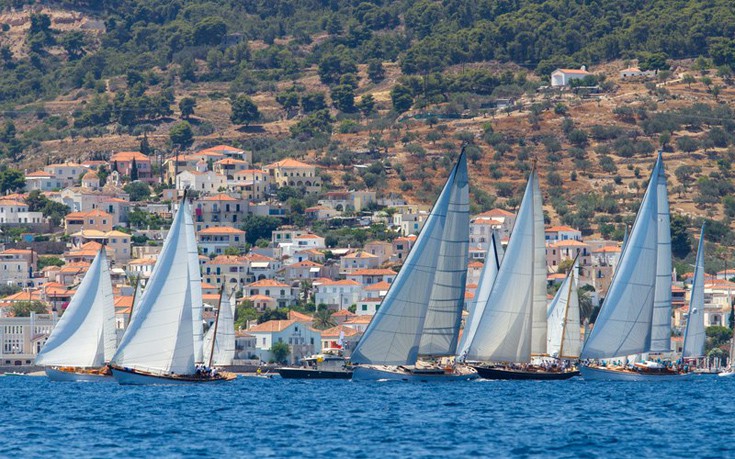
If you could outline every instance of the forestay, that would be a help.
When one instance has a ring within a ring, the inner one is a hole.
[[[610,287],[596,322],[582,350],[581,358],[586,359],[612,358],[648,352],[651,344],[651,329],[657,272],[658,206],[658,178],[662,164],[659,156],[627,242],[624,247]]]
[[[458,350],[458,355],[462,360],[467,353],[469,345],[476,334],[479,321],[484,312],[487,301],[498,273],[503,256],[503,250],[497,235],[493,230],[481,273],[479,282],[472,300],[468,309],[469,314],[464,329]]]
[[[123,337],[117,352],[112,360],[114,365],[160,374],[193,374],[195,370],[194,363],[194,343],[191,290],[188,247],[185,225],[186,206],[182,205],[177,212],[138,307]]]
[[[114,303],[109,268],[104,245],[98,253],[64,313],[36,358],[36,364],[44,366],[64,366],[88,368],[102,366],[111,359],[115,351],[116,339]]]
[[[361,340],[353,352],[351,359],[356,364],[410,365],[415,363],[419,355],[455,355],[464,299],[469,242],[469,190],[466,159],[462,153],[405,262]]]
[[[532,350],[544,353],[546,348],[546,293],[545,282],[546,274],[545,261],[543,217],[540,192],[537,173],[534,168],[530,176],[505,255],[489,296],[485,299],[477,300],[484,310],[468,348],[465,358],[469,360],[505,362],[530,362]],[[532,333],[543,322],[543,331],[538,332],[539,338],[532,338]],[[537,349],[537,339],[543,339],[543,348]],[[541,318],[534,321],[533,314],[541,314]],[[544,308],[537,312],[540,306]]]
[[[704,224],[701,230],[695,265],[694,277],[693,281],[686,328],[685,329],[682,356],[684,358],[695,358],[702,357],[704,354],[706,335],[704,323],[704,282],[705,278],[704,263]]]

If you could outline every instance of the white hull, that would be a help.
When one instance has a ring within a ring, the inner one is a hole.
[[[79,373],[63,371],[50,367],[46,367],[45,370],[46,374],[50,381],[57,382],[112,382],[113,380],[112,376],[97,374]]]
[[[448,382],[472,380],[479,378],[475,371],[457,374],[449,373],[414,373],[396,366],[383,366],[361,365],[356,367],[352,375],[352,380],[365,381],[393,381],[416,382]]]
[[[718,374],[719,377],[731,377],[735,376],[735,371],[733,370],[727,370],[729,371],[724,371]]]
[[[224,379],[182,379],[172,378],[164,376],[160,376],[144,374],[118,370],[113,367],[112,371],[114,379],[121,385],[181,385],[207,383],[214,383],[227,381]]]
[[[581,366],[580,371],[582,378],[588,381],[638,381],[681,380],[686,380],[691,378],[695,375],[691,373],[681,374],[658,374],[647,374],[625,371],[620,371],[604,368]]]

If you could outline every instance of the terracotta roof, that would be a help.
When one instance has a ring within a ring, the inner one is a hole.
[[[267,172],[264,171],[259,169],[244,169],[246,170],[241,170],[234,173],[234,175],[243,175],[260,174],[267,175]]]
[[[359,286],[363,285],[358,282],[353,280],[346,279],[344,280],[330,280],[321,282],[320,285],[327,286]]]
[[[376,283],[365,287],[363,290],[368,291],[385,291],[389,289],[391,285],[390,283],[383,281]]]
[[[235,264],[243,264],[243,261],[241,257],[232,255],[218,255],[208,262],[213,265],[220,264],[226,265]]]
[[[468,264],[468,268],[481,268],[485,265],[481,262],[477,261],[473,261]]]
[[[286,168],[314,168],[315,166],[308,164],[302,162],[291,158],[288,158],[265,166],[265,168],[279,168],[277,167]]]
[[[89,170],[83,177],[83,179],[88,179],[99,178],[97,172],[93,170]]]
[[[257,332],[266,333],[278,332],[282,331],[297,322],[296,320],[272,320],[250,327],[247,331],[251,333]]]
[[[492,219],[477,218],[471,222],[473,223],[471,224],[478,225],[501,225],[504,223],[498,220]]]
[[[245,231],[238,229],[230,227],[226,227],[212,227],[200,230],[198,235],[223,234],[231,234],[244,235]]]
[[[587,247],[588,245],[582,242],[574,240],[561,240],[563,241],[559,241],[552,243],[549,244],[549,247],[563,247],[567,246],[576,247]]]
[[[236,201],[238,200],[226,194],[222,193],[219,194],[202,198],[203,201]]]
[[[247,285],[247,287],[289,287],[289,284],[282,283],[272,279],[264,279],[252,283]]]
[[[308,234],[304,234],[294,237],[294,239],[322,239],[322,237],[313,234],[307,233]]]
[[[476,218],[479,217],[507,217],[514,216],[514,214],[513,213],[502,209],[496,208],[495,208],[482,213],[477,215]]]
[[[53,177],[54,175],[45,171],[33,171],[35,172],[26,173],[25,176],[26,178],[31,177]]]
[[[291,310],[290,312],[289,310],[289,319],[301,322],[311,322],[313,319],[313,317],[307,314],[305,314],[295,311]]]
[[[275,299],[269,296],[263,295],[252,295],[244,298],[243,297],[244,300],[257,301],[264,301],[275,302]]]
[[[128,262],[128,265],[154,265],[157,259],[153,258],[141,258],[139,259],[132,260]]]
[[[7,249],[1,252],[0,253],[0,254],[5,255],[25,255],[32,254],[32,250],[28,249]]]
[[[275,259],[261,254],[254,253],[250,253],[248,254],[243,256],[244,259],[251,262],[269,262],[276,261]]]
[[[588,71],[580,69],[558,69],[554,72],[558,71],[563,73],[572,74],[577,74],[586,75],[590,74]]]
[[[111,163],[115,161],[122,161],[124,162],[131,161],[134,159],[138,162],[150,162],[150,158],[142,153],[140,152],[120,152],[113,154],[110,158],[109,162]]]
[[[286,268],[297,267],[295,268],[302,267],[323,267],[323,265],[309,260],[306,260],[299,262],[288,265]]]
[[[372,258],[379,258],[378,256],[362,251],[357,251],[357,252],[350,254],[344,256],[343,259],[353,259]]]
[[[242,165],[249,164],[245,161],[232,158],[226,158],[216,162],[215,164],[228,165]]]
[[[359,334],[359,331],[351,327],[343,325],[339,325],[334,327],[321,331],[321,338],[329,337],[338,338],[342,333],[346,337],[355,335]]]
[[[616,246],[606,246],[601,248],[592,250],[592,252],[611,253],[621,252],[621,248]]]
[[[342,309],[332,314],[332,317],[343,317],[341,316],[348,317],[353,317],[357,315],[353,313],[346,309]]]
[[[0,300],[8,302],[15,301],[41,301],[41,295],[40,291],[34,291],[22,291],[5,297]]]
[[[234,147],[222,144],[221,144],[219,145],[218,145],[201,150],[200,151],[199,153],[208,152],[217,152],[217,153],[225,151],[226,152],[234,152],[243,153],[246,151]]]
[[[116,308],[121,307],[129,308],[132,307],[133,303],[133,296],[131,295],[129,296],[119,296],[114,299],[114,305]]]
[[[372,316],[364,315],[358,315],[356,316],[346,320],[343,324],[367,324],[372,320]]]
[[[349,276],[355,276],[366,275],[370,276],[383,275],[396,275],[397,273],[392,270],[388,269],[359,269],[349,274]]]
[[[66,215],[66,219],[75,218],[100,217],[112,217],[112,215],[106,212],[102,211],[98,209],[95,209],[90,211],[84,212],[74,212]]]
[[[547,229],[546,227],[545,232],[550,232],[569,231],[578,232],[578,230],[568,226],[553,226],[548,228]]]

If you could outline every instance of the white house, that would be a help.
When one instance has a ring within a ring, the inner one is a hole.
[[[10,225],[17,224],[40,224],[45,222],[42,212],[30,212],[27,204],[18,201],[5,199],[0,199],[0,224]]]
[[[222,226],[205,228],[198,232],[198,243],[202,253],[206,255],[214,254],[218,255],[223,253],[229,247],[240,249],[244,249],[246,245],[246,239],[245,241],[246,232],[242,230],[230,227]]]
[[[620,71],[620,78],[624,79],[629,78],[643,77],[647,78],[649,77],[653,77],[657,75],[657,70],[650,70],[644,71],[637,67],[630,67]]]
[[[559,87],[568,86],[572,80],[581,79],[591,75],[586,69],[586,66],[583,66],[579,69],[558,69],[551,73],[551,83],[550,83],[552,87]]]
[[[293,237],[290,243],[286,242],[279,243],[278,245],[283,251],[283,255],[291,257],[298,251],[313,249],[322,249],[326,248],[325,242],[325,238],[314,234],[307,233],[305,234],[301,234]]]
[[[294,303],[295,299],[292,289],[289,285],[272,279],[264,279],[252,283],[245,286],[244,292],[246,292],[246,296],[261,295],[272,297],[277,301],[279,307],[286,307]]]
[[[581,231],[575,229],[568,226],[553,226],[545,229],[545,242],[550,243],[561,241],[573,240],[577,241],[581,241]]]
[[[270,361],[273,357],[270,351],[274,343],[288,343],[290,353],[288,358],[290,363],[297,363],[301,358],[318,353],[321,349],[321,333],[311,327],[311,323],[291,319],[289,320],[272,320],[250,327],[246,332],[256,338],[256,352],[259,358],[264,361]]]
[[[364,269],[377,269],[380,265],[382,260],[379,256],[363,251],[356,251],[358,252],[347,254],[340,259],[340,274],[345,274]]]
[[[329,281],[326,280],[314,283],[315,289],[315,304],[324,304],[333,308],[333,309],[340,310],[349,308],[352,304],[356,304],[360,298],[360,293],[362,289],[362,285],[353,280],[345,280]]]
[[[176,189],[180,191],[187,189],[195,190],[201,192],[216,193],[226,189],[227,185],[227,180],[225,176],[212,171],[201,172],[193,170],[180,172],[176,178]]]

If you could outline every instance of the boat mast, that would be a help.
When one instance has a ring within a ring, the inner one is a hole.
[[[220,293],[217,308],[215,314],[214,329],[212,337],[212,341],[210,357],[208,363],[208,367],[211,368],[213,363],[216,340],[217,331],[220,312],[221,304],[224,288],[224,283],[220,288]]]
[[[565,309],[564,319],[562,327],[561,340],[559,352],[559,359],[563,359],[563,349],[565,338],[569,309],[569,303],[571,298],[571,294],[574,283],[574,278],[575,272],[574,272],[578,258],[579,258],[579,251],[575,257],[572,265],[572,269],[570,273],[570,280],[568,290],[567,300],[566,304]]]
[[[135,301],[137,293],[139,283],[141,282],[140,276],[135,276],[135,281],[133,285],[133,294],[131,306],[129,315],[128,316],[128,324],[129,324],[132,318],[134,306],[135,306]]]

